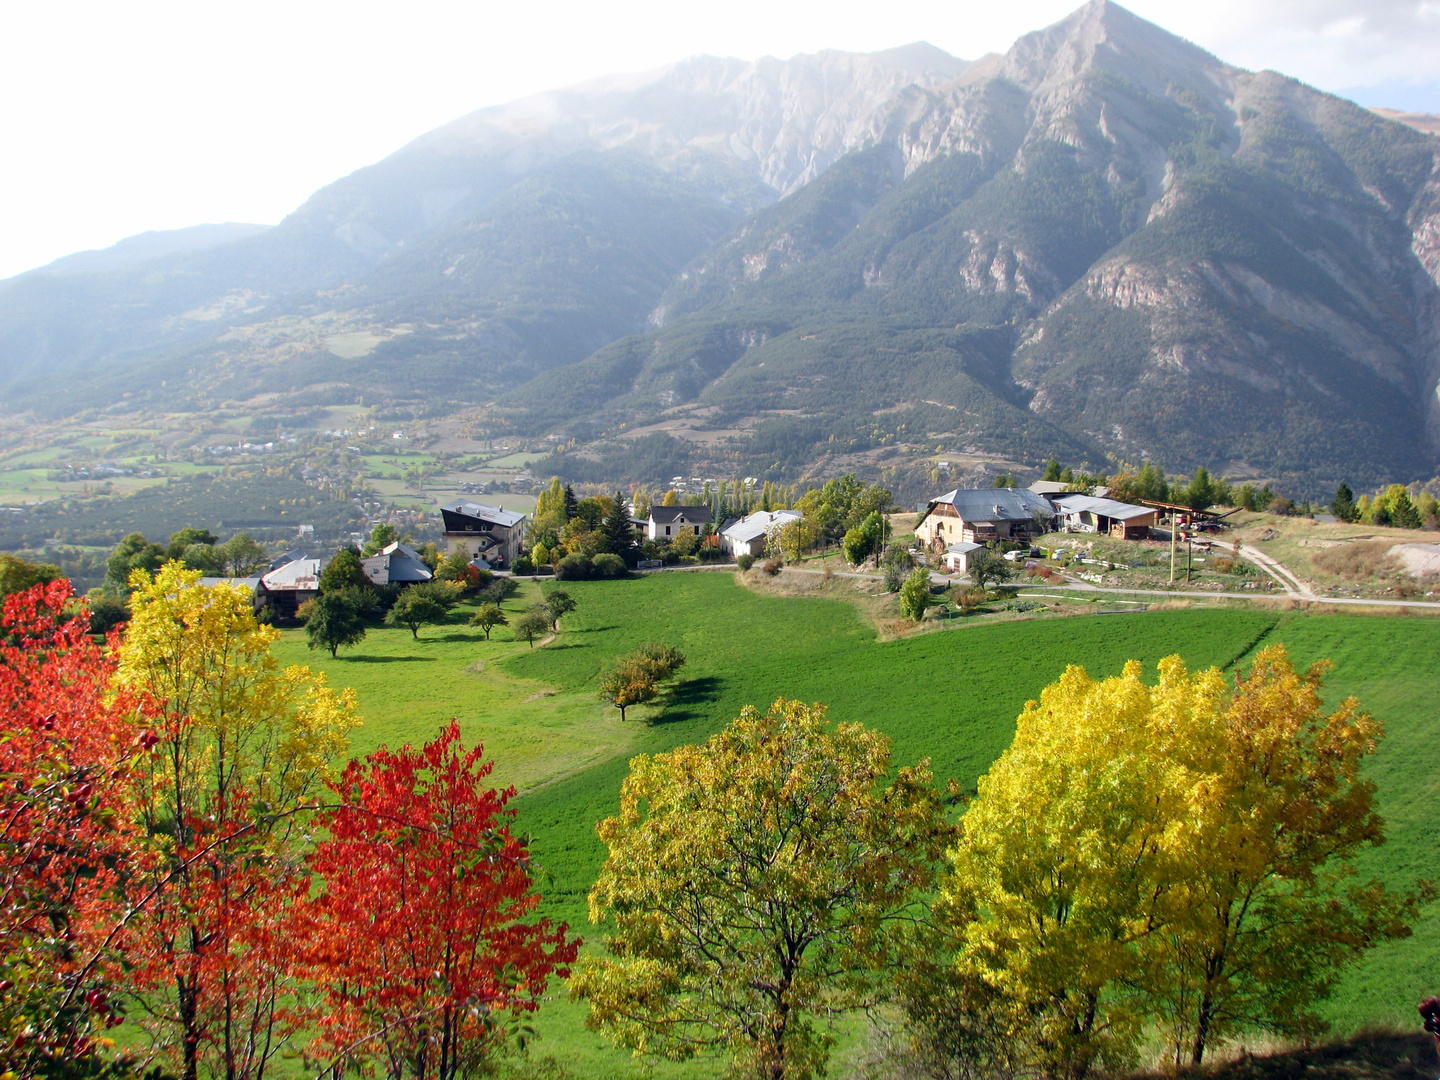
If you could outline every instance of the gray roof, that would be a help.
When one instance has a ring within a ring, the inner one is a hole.
[[[930,501],[926,511],[941,503],[952,505],[962,520],[971,522],[1028,521],[1038,516],[1047,519],[1054,516],[1054,510],[1044,498],[1030,490],[1009,488],[956,489]]]
[[[1068,513],[1089,512],[1121,521],[1157,512],[1153,508],[1138,506],[1104,498],[1098,498],[1081,494],[1072,494],[1055,499],[1057,506]]]
[[[219,585],[228,585],[232,586],[241,585],[249,587],[254,591],[258,591],[262,582],[261,576],[255,575],[243,578],[225,577],[202,577],[198,583],[203,586],[212,587]]]
[[[455,503],[441,505],[441,509],[488,521],[507,527],[513,527],[526,518],[525,514],[512,511],[506,511],[498,507],[458,499]]]
[[[318,580],[322,564],[319,558],[301,558],[290,561],[262,576],[262,582],[268,591],[318,591],[319,585]]]
[[[964,554],[984,547],[985,545],[973,542],[965,541],[961,541],[947,546],[945,550],[947,553]]]
[[[702,524],[710,521],[710,509],[708,505],[683,506],[673,506],[651,505],[649,520],[659,524],[673,523],[677,517],[684,516],[688,522]]]
[[[377,585],[425,582],[432,579],[432,573],[415,550],[403,544],[396,542],[385,547],[379,555],[361,560],[362,568],[370,580]]]
[[[776,528],[783,526],[787,521],[800,519],[803,515],[799,511],[789,510],[758,511],[727,524],[720,532],[734,542],[747,543],[758,538]]]
[[[1039,480],[1030,485],[1029,490],[1045,496],[1068,493],[1072,491],[1073,485],[1058,481],[1051,481]]]

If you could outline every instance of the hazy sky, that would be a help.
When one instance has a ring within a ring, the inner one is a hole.
[[[7,152],[0,178],[0,277],[145,230],[219,221],[276,222],[318,187],[387,154],[421,133],[476,108],[605,73],[647,69],[697,53],[786,56],[822,48],[872,50],[924,39],[966,59],[1007,48],[1016,36],[1062,18],[1079,0],[965,0],[850,3],[846,0],[734,0],[721,4],[646,0],[506,2],[326,0],[24,1],[0,5],[0,144]],[[1130,9],[1244,67],[1276,69],[1365,103],[1440,112],[1440,0],[1133,0]]]

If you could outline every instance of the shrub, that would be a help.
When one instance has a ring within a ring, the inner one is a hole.
[[[514,559],[512,565],[512,570],[514,574],[522,576],[529,576],[535,573],[534,565],[529,556],[521,555]]]
[[[595,568],[591,557],[582,553],[576,553],[563,557],[555,566],[555,578],[562,580],[585,580],[593,576]]]
[[[595,556],[592,563],[594,573],[601,578],[612,579],[624,577],[627,572],[626,564],[620,556],[612,553],[602,553]]]
[[[738,569],[743,572],[749,571],[754,564],[755,560],[753,556],[749,554],[742,554],[736,557],[736,564]]]
[[[1391,541],[1372,541],[1368,542],[1352,542],[1342,547],[1326,550],[1316,554],[1312,561],[1314,566],[1327,573],[1350,580],[1360,580],[1396,570],[1396,562],[1390,555]]]
[[[779,559],[768,559],[762,566],[762,570],[768,575],[772,577],[778,575],[783,567],[783,561]]]

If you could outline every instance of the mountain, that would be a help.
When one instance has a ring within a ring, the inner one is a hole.
[[[52,275],[87,273],[103,273],[135,267],[172,254],[202,251],[238,240],[260,235],[268,231],[271,226],[230,222],[215,224],[206,224],[170,230],[149,231],[125,238],[107,248],[79,252],[64,256],[30,273]]]
[[[580,450],[545,463],[591,479],[664,479],[684,463],[789,479],[847,469],[926,472],[937,458],[1035,463],[1052,454],[1098,467],[1144,459],[1278,481],[1297,493],[1435,475],[1440,447],[1440,139],[1272,72],[1244,72],[1106,0],[1093,0],[1067,18],[971,65],[922,43],[875,54],[824,52],[779,62],[696,57],[654,72],[597,81],[476,112],[327,187],[268,233],[98,273],[23,276],[0,285],[0,403],[57,414],[119,397],[194,410],[266,394],[359,394],[431,415],[464,409],[489,429],[577,440]]]

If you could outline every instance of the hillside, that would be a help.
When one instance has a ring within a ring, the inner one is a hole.
[[[978,475],[1057,457],[1103,469],[1144,458],[1272,481],[1298,495],[1435,475],[1440,455],[1440,140],[1276,73],[1242,71],[1106,0],[1093,0],[1064,20],[972,65],[922,43],[870,55],[834,52],[751,62],[700,56],[650,73],[605,79],[474,112],[322,190],[273,230],[215,246],[89,273],[31,274],[0,284],[0,404],[54,416],[131,397],[159,407],[198,412],[261,395],[346,395],[425,416],[464,414],[477,428],[578,444],[548,467],[593,481],[663,481],[673,468],[791,480],[846,471],[923,476],[943,457]]]

